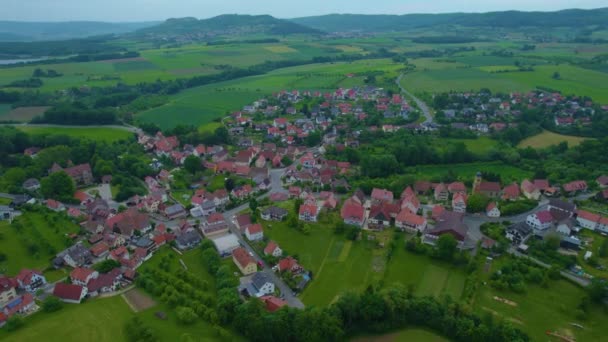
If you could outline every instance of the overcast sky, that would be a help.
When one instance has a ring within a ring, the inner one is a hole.
[[[507,10],[542,11],[550,11],[569,8],[596,8],[608,6],[607,0],[431,0],[382,0],[378,1],[360,0],[0,0],[0,20],[43,21],[92,20],[105,21],[132,21],[163,20],[167,18],[191,16],[199,18],[206,18],[227,13],[250,14],[270,14],[277,17],[286,18],[336,13],[380,14],[434,13],[457,12],[481,12]]]

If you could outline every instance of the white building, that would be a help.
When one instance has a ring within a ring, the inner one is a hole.
[[[229,256],[231,255],[232,251],[240,247],[239,241],[236,235],[232,234],[226,235],[212,240],[215,245],[218,252],[222,257]]]

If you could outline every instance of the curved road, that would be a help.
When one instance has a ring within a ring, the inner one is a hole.
[[[401,81],[404,75],[403,73],[398,76],[396,83],[400,89],[402,93],[403,93],[411,97],[420,109],[425,117],[424,125],[425,124],[429,124],[433,122],[433,118],[430,110],[426,103],[421,100],[415,96],[406,89],[401,85]]]

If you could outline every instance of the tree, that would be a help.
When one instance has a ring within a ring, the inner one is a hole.
[[[555,71],[552,76],[552,78],[557,80],[561,79],[561,76],[559,72]]]
[[[139,317],[134,317],[125,324],[124,330],[128,341],[135,342],[154,342],[158,341],[158,337],[155,335],[155,331],[146,325],[144,323]]]
[[[438,238],[436,247],[437,255],[441,259],[449,261],[452,259],[457,250],[458,241],[450,234],[443,234]]]
[[[467,211],[473,213],[477,213],[485,211],[486,208],[490,200],[488,197],[483,194],[479,193],[473,193],[475,194],[470,195],[468,199],[467,200]]]
[[[176,314],[179,322],[180,322],[184,324],[191,324],[195,322],[199,317],[193,309],[189,307],[177,307],[176,310]]]
[[[63,171],[53,173],[47,177],[42,179],[41,184],[41,191],[45,198],[51,198],[59,200],[71,200],[75,191],[75,187],[74,183],[72,179],[67,173]]]
[[[199,171],[202,171],[203,168],[201,159],[198,157],[193,155],[189,155],[185,160],[184,163],[184,167],[189,173],[194,174]]]
[[[249,207],[253,214],[254,213],[255,213],[257,209],[259,204],[258,203],[257,199],[253,198],[249,201]]]
[[[6,321],[5,328],[8,331],[14,331],[22,327],[24,324],[23,318],[19,315],[13,315]]]
[[[53,312],[60,310],[63,306],[63,302],[58,298],[54,296],[49,296],[43,301],[42,306],[43,311],[48,313]]]
[[[111,259],[108,259],[94,265],[93,268],[100,273],[107,273],[111,271],[116,268],[120,267],[121,265],[119,262]]]
[[[234,180],[231,178],[229,177],[225,179],[224,186],[227,191],[230,192],[234,189],[235,185]]]

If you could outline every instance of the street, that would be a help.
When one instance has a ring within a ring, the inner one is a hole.
[[[402,92],[411,97],[420,109],[425,117],[425,118],[424,124],[429,124],[433,122],[433,118],[431,114],[430,110],[426,103],[421,100],[415,96],[407,90],[401,85],[401,81],[404,75],[403,73],[398,76],[396,83]]]

